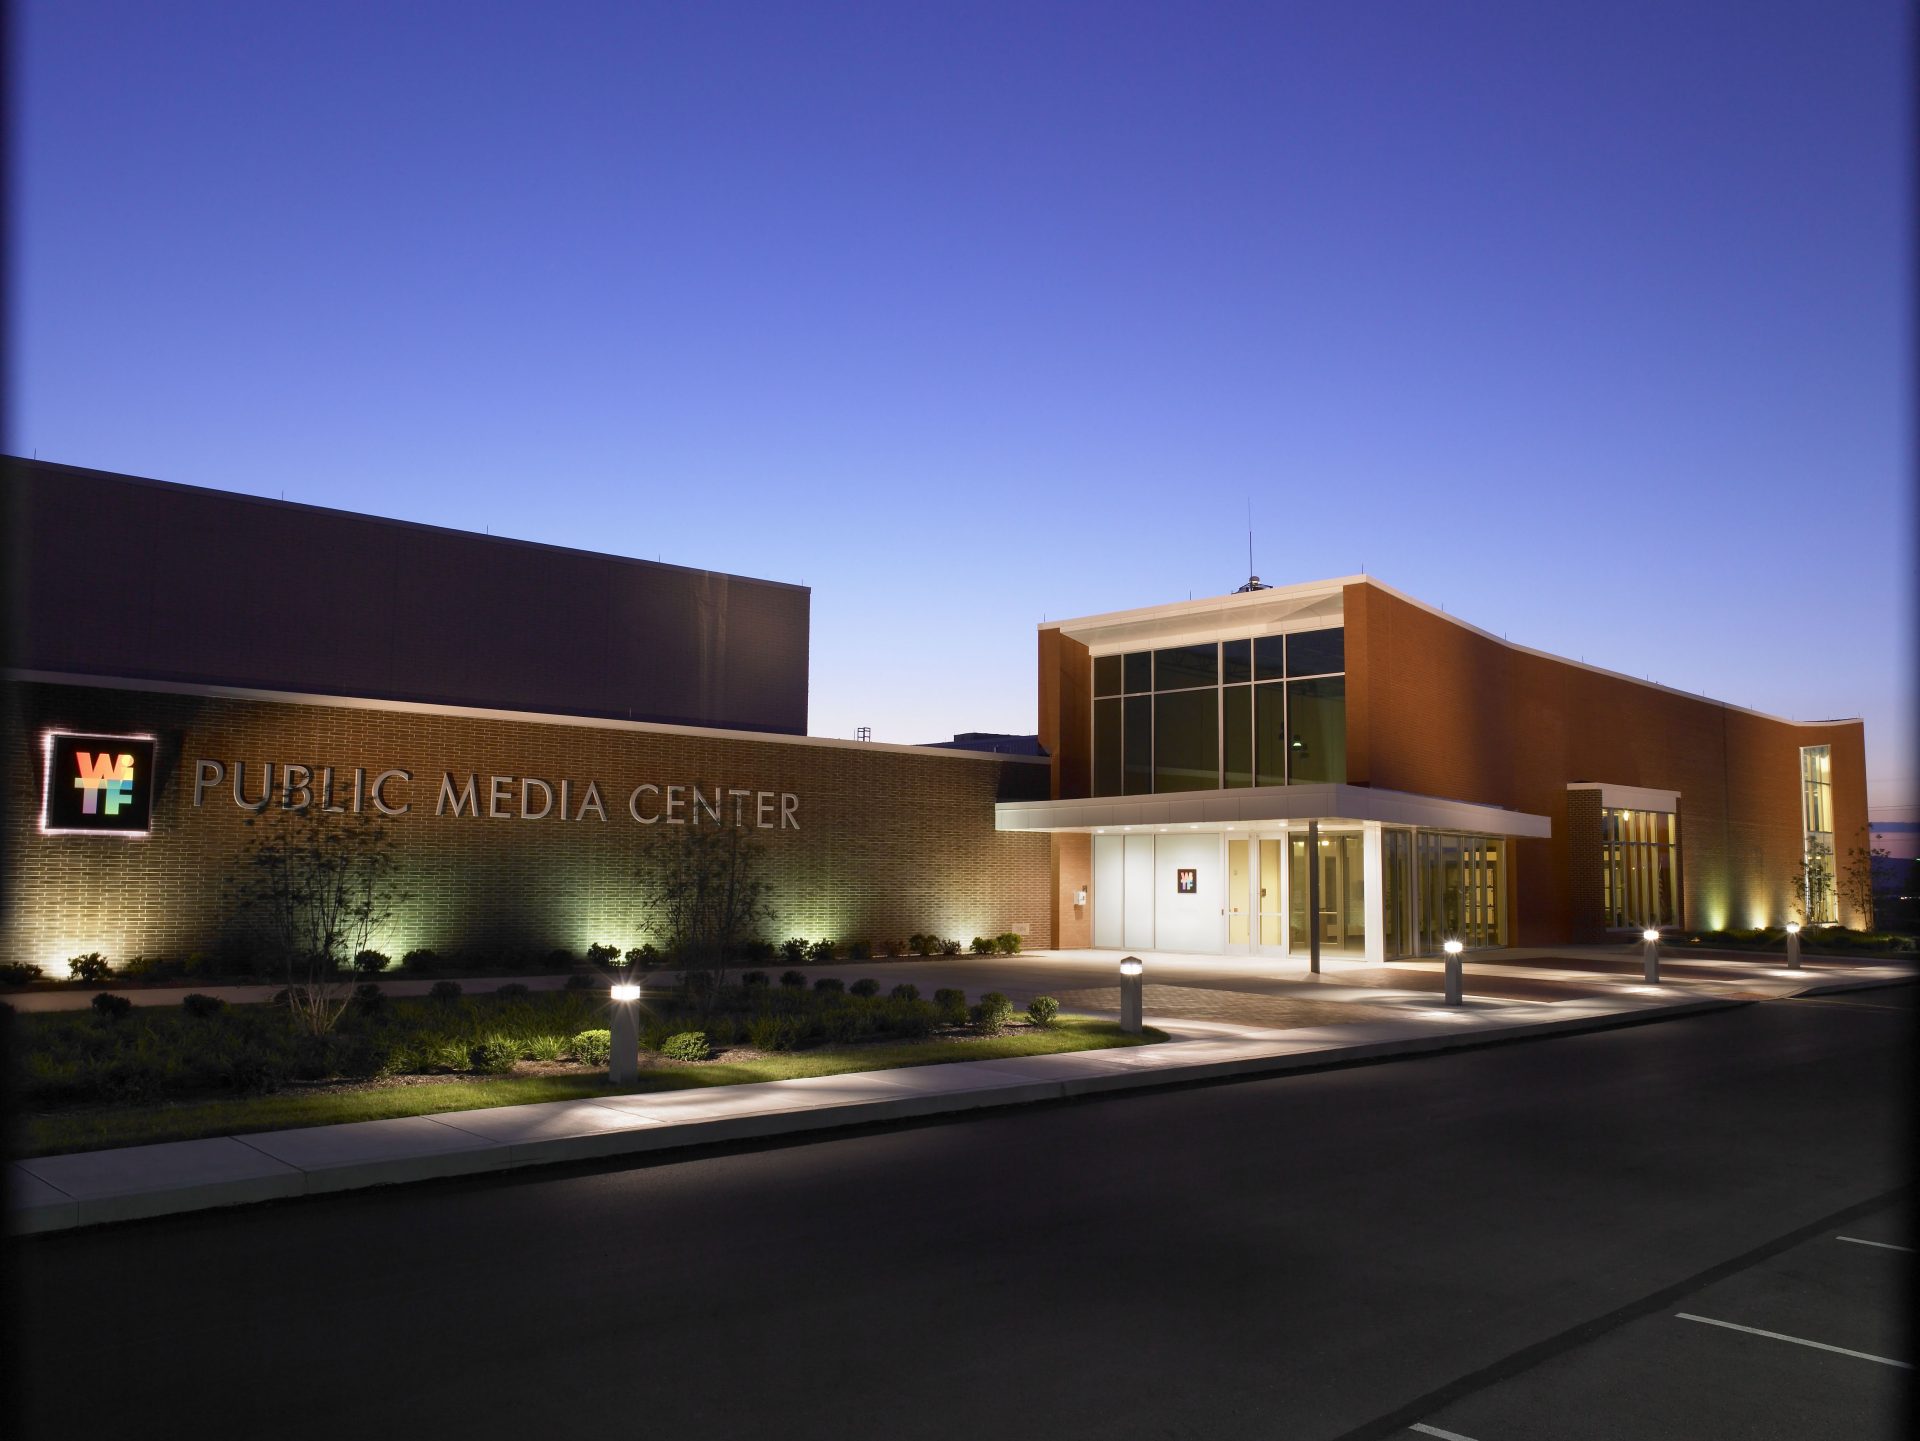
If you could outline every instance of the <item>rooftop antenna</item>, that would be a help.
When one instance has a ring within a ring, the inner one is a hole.
[[[1272,587],[1260,581],[1259,577],[1253,571],[1253,536],[1250,495],[1247,499],[1248,539],[1248,561],[1249,577],[1247,582],[1235,590],[1235,594],[1252,592]]]

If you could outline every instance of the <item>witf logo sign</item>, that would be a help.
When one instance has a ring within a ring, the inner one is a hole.
[[[47,732],[44,738],[45,765],[41,830],[47,834],[97,834],[143,836],[150,832],[152,781],[156,744],[152,736],[124,736]]]

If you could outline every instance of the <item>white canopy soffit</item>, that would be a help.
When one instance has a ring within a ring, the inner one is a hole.
[[[1344,784],[1333,783],[1059,800],[1002,802],[995,805],[997,831],[1055,832],[1174,826],[1221,831],[1279,822],[1377,822],[1394,825],[1525,838],[1549,838],[1551,830],[1549,818],[1494,806]]]
[[[1345,585],[1362,577],[1349,577],[1111,613],[1047,623],[1042,628],[1055,628],[1066,636],[1087,645],[1094,655],[1203,642],[1221,637],[1279,633],[1341,625]]]

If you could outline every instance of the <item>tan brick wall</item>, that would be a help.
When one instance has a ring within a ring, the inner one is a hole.
[[[1702,926],[1779,924],[1786,916],[1787,894],[1801,847],[1799,747],[1832,745],[1837,853],[1867,844],[1864,730],[1860,722],[1796,725],[1519,651],[1364,583],[1346,587],[1349,780],[1360,784],[1512,807],[1551,818],[1553,839],[1515,843],[1519,945],[1567,940],[1576,927],[1575,863],[1566,784],[1582,780],[1679,791],[1685,924]],[[1597,851],[1576,861],[1580,871],[1599,867]]]
[[[1042,945],[1052,933],[1053,873],[1047,836],[995,832],[993,802],[1047,794],[1048,768],[1010,758],[946,751],[920,754],[657,729],[117,690],[30,684],[14,687],[15,725],[7,763],[9,837],[5,955],[43,963],[97,949],[113,960],[211,949],[235,916],[234,882],[261,827],[273,823],[233,804],[233,765],[245,762],[247,795],[257,797],[263,763],[334,766],[340,795],[354,767],[411,771],[411,812],[388,821],[410,900],[374,944],[395,957],[411,948],[536,954],[598,942],[637,945],[651,931],[633,896],[648,845],[667,825],[639,826],[627,812],[631,789],[643,782],[798,794],[798,828],[759,830],[778,918],[767,934],[886,941],[929,930],[961,940],[1013,930]],[[42,728],[157,733],[160,751],[152,836],[144,840],[38,834]],[[483,813],[491,775],[569,781],[575,808],[589,781],[597,782],[608,818],[522,820],[433,814],[442,772],[473,773]],[[226,780],[193,806],[196,760],[224,761]]]

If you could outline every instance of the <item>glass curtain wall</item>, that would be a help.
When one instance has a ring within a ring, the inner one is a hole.
[[[1606,808],[1602,813],[1602,837],[1604,906],[1611,928],[1640,928],[1679,925],[1679,861],[1677,816],[1656,811]]]
[[[1437,953],[1447,939],[1459,939],[1469,947],[1505,945],[1505,884],[1504,843],[1495,838],[1465,834],[1421,831],[1414,834],[1418,895],[1419,947],[1422,953]]]
[[[1803,806],[1804,850],[1802,889],[1802,913],[1806,924],[1830,924],[1838,921],[1835,879],[1830,746],[1801,747],[1801,771]]]
[[[1094,661],[1093,788],[1096,795],[1136,794],[1343,781],[1345,776],[1344,628],[1335,628],[1096,657]]]
[[[1320,836],[1316,862],[1320,871],[1319,916],[1321,945],[1324,949],[1362,951],[1365,945],[1364,867],[1362,837],[1353,833]],[[1292,836],[1289,845],[1289,945],[1297,950],[1309,947],[1309,901],[1308,846],[1305,837]]]

